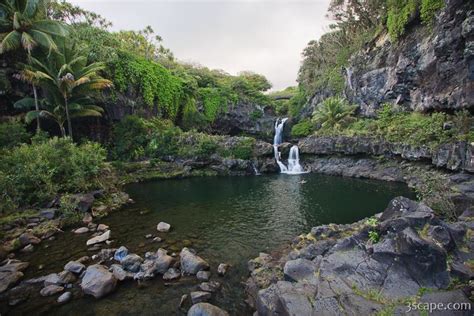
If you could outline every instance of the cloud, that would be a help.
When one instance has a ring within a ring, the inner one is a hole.
[[[294,86],[301,59],[301,52],[309,41],[320,37],[329,23],[325,16],[329,0],[314,1],[247,0],[204,1],[200,0],[172,1],[159,0],[137,1],[123,0],[81,1],[77,0],[73,2],[87,9],[98,13],[112,21],[114,30],[127,29],[139,30],[150,24],[164,40],[164,45],[170,48],[179,60],[196,62],[208,67],[222,69],[233,74],[243,70],[251,70],[265,75],[273,84],[275,89],[281,89],[293,84]]]

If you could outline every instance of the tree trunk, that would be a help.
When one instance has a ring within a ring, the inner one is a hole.
[[[36,86],[34,84],[32,85],[33,89],[34,98],[35,106],[35,110],[39,113],[38,97],[37,94]],[[41,128],[40,123],[40,118],[38,114],[37,121],[37,127],[36,131],[37,135],[39,133]]]
[[[66,132],[64,128],[63,124],[62,124],[58,122],[61,134],[63,138],[66,137]]]
[[[68,133],[69,137],[73,138],[72,125],[69,113],[68,100],[66,96],[64,97],[65,105],[66,116],[68,127]]]

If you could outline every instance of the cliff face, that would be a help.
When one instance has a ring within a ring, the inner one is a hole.
[[[423,25],[418,21],[412,21],[404,37],[396,43],[391,43],[387,34],[382,34],[372,42],[366,50],[360,52],[352,57],[348,67],[342,70],[346,79],[345,94],[350,101],[360,106],[359,113],[364,116],[373,116],[378,108],[384,103],[397,104],[406,109],[427,112],[435,110],[452,111],[462,109],[472,109],[474,105],[474,2],[465,0],[448,0],[444,9],[440,12],[431,28]],[[311,113],[315,106],[327,95],[327,91],[318,91],[311,100],[306,113]]]

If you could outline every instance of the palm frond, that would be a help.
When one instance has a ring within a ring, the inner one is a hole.
[[[14,103],[14,108],[19,109],[30,109],[35,107],[35,101],[34,99],[29,97],[26,97]]]
[[[38,20],[40,21],[35,21],[32,26],[32,29],[34,29],[50,35],[56,35],[54,36],[64,37],[68,35],[68,31],[66,26],[63,24],[57,21],[47,20]]]
[[[26,32],[23,32],[21,38],[22,47],[30,54],[33,49],[37,44],[36,42],[31,35]]]
[[[51,36],[43,32],[33,29],[32,29],[28,31],[38,44],[49,51],[49,52],[53,51],[57,51],[57,46]]]
[[[9,33],[5,36],[0,44],[0,54],[4,53],[8,51],[14,50],[20,47],[21,43],[21,33],[15,30]]]
[[[100,112],[93,110],[84,109],[84,110],[75,111],[71,113],[71,117],[75,118],[80,117],[100,117],[103,115]]]

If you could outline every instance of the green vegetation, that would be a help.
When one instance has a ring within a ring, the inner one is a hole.
[[[0,124],[0,150],[3,148],[11,148],[20,144],[25,143],[30,139],[31,135],[25,129],[24,125],[18,122],[5,122]]]
[[[431,25],[435,16],[437,12],[445,6],[445,1],[443,0],[422,0],[421,5],[420,12],[420,16],[424,24]]]
[[[294,137],[304,137],[309,135],[313,132],[314,128],[314,124],[309,119],[305,119],[294,125],[291,130],[291,136]]]
[[[354,119],[353,114],[357,106],[352,106],[344,99],[336,97],[326,98],[321,104],[319,104],[313,114],[313,118],[312,119],[316,124],[320,125],[322,130],[326,130],[328,129],[335,130],[339,130],[346,126],[350,122]]]
[[[435,211],[437,215],[448,220],[455,220],[457,217],[454,203],[451,198],[454,192],[450,186],[446,185],[449,181],[446,177],[439,174],[438,172],[426,172],[419,175],[420,179],[419,184],[416,188],[417,194],[419,199],[424,201],[428,205]]]
[[[210,135],[194,131],[183,132],[180,128],[175,126],[171,121],[167,120],[153,119],[147,120],[134,116],[128,116],[115,125],[112,137],[111,150],[112,159],[124,161],[135,161],[147,159],[160,158],[171,156],[184,158],[201,157],[208,157],[216,153],[224,157],[229,157],[243,159],[250,159],[252,156],[255,139],[246,137],[239,138],[239,142],[234,143],[230,146],[226,146],[222,143],[223,137]]]
[[[101,182],[101,175],[104,171],[105,150],[99,145],[95,143],[88,143],[77,145],[67,138],[62,139],[54,138],[45,142],[19,146],[7,151],[3,151],[0,158],[0,212],[13,211],[15,207],[47,203],[59,193],[68,192],[79,192],[100,188],[104,186]]]
[[[408,24],[416,15],[418,8],[418,0],[389,0],[387,4],[388,4],[387,27],[389,33],[392,39],[396,40],[405,33],[405,29]]]

